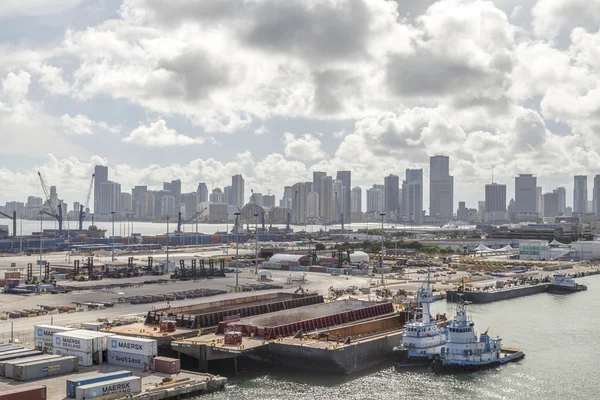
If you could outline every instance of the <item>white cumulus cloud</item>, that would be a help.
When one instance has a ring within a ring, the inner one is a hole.
[[[326,153],[321,148],[321,141],[310,134],[306,134],[299,137],[289,132],[284,133],[283,141],[285,145],[284,152],[286,156],[295,158],[301,160],[314,160],[326,158]]]
[[[180,146],[201,144],[205,143],[205,139],[200,137],[194,138],[177,133],[174,129],[169,129],[163,119],[162,119],[152,123],[148,126],[142,125],[132,131],[128,137],[121,139],[125,142],[139,144],[148,147],[161,147]]]

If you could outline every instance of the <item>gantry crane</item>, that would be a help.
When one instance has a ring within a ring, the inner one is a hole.
[[[182,213],[180,212],[178,212],[178,216],[177,229],[176,231],[177,233],[181,233],[181,229],[182,225],[192,222],[196,217],[196,216],[190,218],[186,220],[182,221]],[[200,217],[201,217],[203,212],[208,209],[205,206],[199,213]]]
[[[92,175],[89,187],[84,205],[80,205],[79,216],[79,232],[83,232],[83,222],[87,215],[86,211],[89,205],[91,194],[95,179],[95,174],[92,174]]]
[[[16,235],[16,222],[17,220],[16,215],[16,211],[13,211],[12,216],[4,213],[0,211],[0,215],[4,216],[12,220],[13,226],[13,231],[12,236],[15,237]]]
[[[61,237],[62,235],[63,222],[62,211],[62,206],[57,205],[58,211],[57,213],[56,208],[52,201],[49,192],[46,185],[40,172],[38,172],[39,179],[43,190],[50,208],[51,212],[47,212],[42,210],[41,212],[52,217],[56,219],[58,223],[58,236]]]

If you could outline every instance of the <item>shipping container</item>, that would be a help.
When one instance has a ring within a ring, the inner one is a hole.
[[[108,354],[108,358],[107,362],[111,365],[118,365],[132,368],[143,369],[147,369],[150,365],[153,359],[153,356],[148,356],[136,354],[117,352],[109,350]]]
[[[76,351],[71,349],[54,348],[53,353],[54,355],[65,356],[74,356],[78,358],[78,365],[83,366],[90,366],[94,365],[94,353]]]
[[[13,389],[5,390],[0,393],[0,400],[21,400],[25,399],[30,400],[47,400],[46,386],[40,385],[32,385],[30,386],[21,386],[17,388]]]
[[[106,326],[106,323],[102,322],[90,322],[86,323],[82,323],[81,325],[82,329],[88,330],[91,331],[99,331]]]
[[[60,333],[56,333],[54,337],[54,348],[72,349],[73,350],[91,353],[95,351],[98,346],[98,338],[93,338],[89,336],[84,336],[77,332],[64,332]]]
[[[3,361],[13,360],[14,359],[26,357],[38,355],[42,355],[42,352],[37,350],[19,349],[21,350],[15,350],[3,353],[0,354],[0,362]]]
[[[25,381],[70,373],[78,371],[78,361],[77,357],[63,357],[53,360],[45,360],[24,364],[18,364],[14,366],[14,379],[17,381]]]
[[[35,339],[41,339],[52,340],[54,333],[72,331],[76,329],[64,327],[49,325],[34,325],[34,333]]]
[[[66,380],[66,393],[68,398],[76,398],[76,388],[81,386],[88,385],[95,383],[104,382],[133,376],[131,371],[124,370],[108,373],[98,373],[91,375],[78,377]]]
[[[122,336],[113,336],[109,338],[109,350],[113,351],[150,356],[157,356],[157,341],[153,339],[138,338]]]
[[[0,348],[0,355],[3,353],[10,351],[24,349],[22,348],[24,347],[20,346],[9,344],[9,345],[1,347]]]
[[[53,342],[52,339],[42,339],[36,338],[35,341],[35,345],[36,349],[43,351],[45,353],[52,353],[53,346]]]
[[[122,393],[125,395],[132,395],[141,392],[142,384],[142,378],[132,376],[130,377],[117,379],[105,382],[94,383],[80,386],[76,388],[76,400],[85,400]]]
[[[95,341],[96,345],[94,348],[94,351],[104,351],[108,350],[108,338],[116,335],[115,334],[104,332],[88,330],[81,329],[74,332],[84,337],[88,337],[96,339]]]
[[[55,359],[61,357],[53,355],[46,354],[41,355],[28,357],[2,362],[0,364],[0,376],[3,376],[7,378],[13,379],[14,375],[14,366],[18,364],[25,364],[31,362],[45,360]]]
[[[178,359],[163,357],[155,357],[154,362],[154,371],[161,373],[170,374],[178,374],[180,371],[180,360]]]

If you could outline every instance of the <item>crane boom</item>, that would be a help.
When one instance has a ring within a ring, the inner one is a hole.
[[[49,192],[46,185],[40,172],[38,170],[38,174],[40,181],[41,185],[45,195],[51,211],[50,213],[43,211],[42,212],[48,215],[53,217],[57,220],[58,224],[58,233],[59,237],[62,236],[62,225],[63,221],[62,214],[62,206],[59,205],[55,206],[52,202]],[[56,211],[58,207],[58,212]]]
[[[53,203],[52,203],[50,195],[46,185],[40,172],[38,170],[38,174],[40,181],[41,185],[52,214],[57,215],[57,213]]]
[[[95,180],[95,173],[92,175],[88,191],[86,197],[85,201],[85,205],[80,205],[79,216],[79,231],[82,232],[83,230],[83,222],[87,215],[86,211],[89,205],[90,198],[91,196],[92,190]]]

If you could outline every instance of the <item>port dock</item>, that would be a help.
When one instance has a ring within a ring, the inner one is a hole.
[[[549,284],[545,283],[544,284],[526,285],[492,290],[480,291],[476,291],[472,290],[468,291],[446,291],[446,298],[447,302],[458,302],[459,294],[462,295],[462,299],[474,303],[487,303],[491,302],[511,299],[535,294],[539,293],[543,293],[548,291]]]

